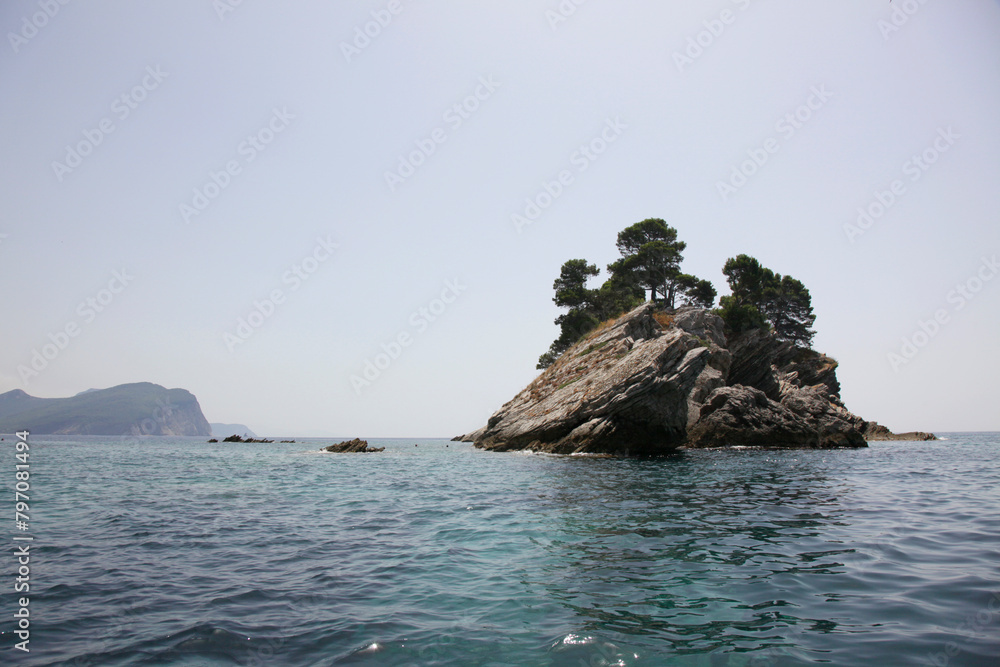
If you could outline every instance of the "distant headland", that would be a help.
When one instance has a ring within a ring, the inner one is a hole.
[[[121,385],[106,389],[90,389],[68,398],[40,398],[31,396],[21,390],[14,390],[0,395],[0,432],[5,433],[27,430],[34,434],[133,436],[149,435],[192,436],[211,435],[211,428],[195,396],[185,389],[167,389],[159,385],[146,382]]]

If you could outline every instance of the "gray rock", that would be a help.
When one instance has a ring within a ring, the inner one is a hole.
[[[350,441],[346,441],[326,447],[325,451],[333,453],[376,453],[384,451],[385,448],[369,448],[367,441],[359,439],[354,439]]]
[[[886,427],[874,422],[866,422],[864,429],[864,435],[867,441],[929,441],[938,439],[935,434],[923,432],[909,432],[897,434],[892,432]]]
[[[485,426],[467,434],[457,436],[451,439],[451,441],[460,442],[474,442],[482,435],[485,430]]]
[[[734,446],[822,448],[867,446],[865,439],[824,395],[812,388],[788,390],[780,403],[772,400],[759,389],[738,385],[718,389],[707,400],[701,410],[700,418],[690,431],[687,446],[692,448]]]
[[[803,446],[816,441],[815,431],[804,424],[794,412],[767,397],[765,393],[758,389],[738,385],[718,388],[701,407],[699,418],[690,431],[687,443],[688,447],[763,446]]]
[[[491,417],[484,431],[474,440],[477,447],[498,451],[527,449],[555,453],[605,453],[625,455],[652,455],[670,452],[685,443],[689,426],[698,418],[701,403],[717,388],[724,385],[731,355],[712,339],[721,339],[721,319],[710,313],[683,313],[678,324],[676,316],[657,315],[652,304],[646,304],[593,332],[566,352],[539,377]]]

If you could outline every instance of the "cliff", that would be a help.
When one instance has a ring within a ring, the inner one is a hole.
[[[659,455],[684,447],[756,446],[826,448],[867,446],[865,434],[872,424],[849,412],[841,400],[835,360],[776,338],[772,333],[754,330],[727,341],[721,318],[707,310],[687,307],[660,313],[649,302],[590,333],[491,417],[486,427],[461,438],[489,451],[528,450],[563,454],[596,453],[623,455]]]
[[[32,397],[19,389],[0,395],[0,432],[9,433],[19,430],[28,430],[34,434],[110,435],[149,435],[202,436],[211,435],[211,429],[194,395],[184,389],[169,389],[150,383],[134,383],[101,390],[89,390],[72,397],[51,399]]]

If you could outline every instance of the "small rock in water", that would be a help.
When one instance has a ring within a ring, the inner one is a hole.
[[[366,440],[356,439],[350,441],[346,441],[326,447],[324,451],[335,453],[376,453],[384,451],[385,447],[379,448],[369,448]]]

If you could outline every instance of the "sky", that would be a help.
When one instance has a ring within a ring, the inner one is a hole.
[[[144,380],[194,392],[210,422],[242,422],[261,435],[448,438],[477,428],[537,375],[536,360],[557,335],[551,285],[564,261],[581,257],[603,268],[617,257],[616,233],[645,218],[664,218],[687,244],[683,269],[727,290],[721,266],[742,252],[809,287],[817,319],[814,347],[838,360],[843,399],[851,411],[900,431],[998,430],[1000,272],[1000,4],[995,0],[874,1],[717,0],[691,3],[525,0],[498,2],[179,0],[168,2],[5,0],[0,12],[0,260],[4,320],[0,328],[0,392],[16,389],[47,398]]]

